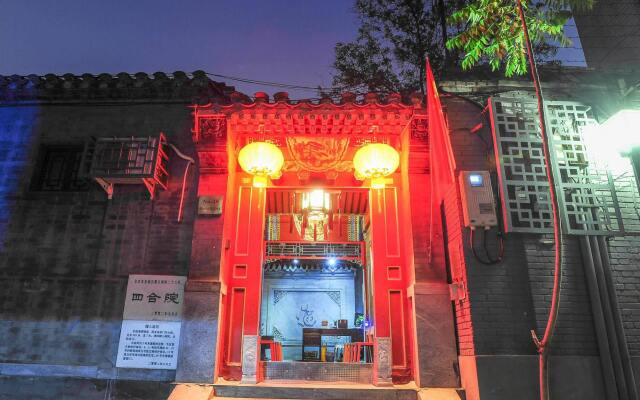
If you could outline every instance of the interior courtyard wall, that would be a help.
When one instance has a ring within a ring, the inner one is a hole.
[[[347,319],[349,329],[354,327],[355,307],[355,289],[354,274],[346,274],[334,275],[327,273],[309,273],[294,277],[289,276],[277,277],[266,275],[263,279],[260,334],[271,336],[283,343],[283,358],[290,360],[302,360],[302,328],[321,328],[323,319],[327,321],[330,327],[339,319]],[[303,319],[307,315],[311,316],[310,320]]]
[[[90,137],[147,136],[164,132],[169,140],[185,153],[193,155],[190,112],[186,103],[126,104],[22,105],[0,106],[0,202],[2,206],[0,225],[0,306],[2,312],[0,326],[0,370],[3,374],[56,375],[172,380],[174,371],[116,370],[115,362],[128,274],[155,274],[186,275],[189,264],[195,205],[195,172],[188,176],[183,222],[176,222],[185,162],[169,149],[169,168],[170,178],[168,190],[158,189],[156,197],[152,202],[144,186],[117,187],[112,200],[107,200],[105,192],[95,183],[90,183],[88,190],[73,192],[45,192],[32,190],[31,183],[42,146],[80,144]]]

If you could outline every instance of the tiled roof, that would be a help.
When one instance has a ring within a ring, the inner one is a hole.
[[[418,93],[414,93],[403,95],[399,93],[381,94],[382,93],[371,92],[364,94],[356,94],[348,91],[334,96],[325,96],[321,98],[293,100],[289,96],[287,92],[276,92],[271,99],[268,94],[264,92],[256,92],[252,98],[244,94],[237,92],[231,93],[231,102],[215,105],[213,107],[225,112],[236,110],[256,108],[265,109],[317,109],[332,108],[336,106],[349,108],[354,107],[375,106],[408,107],[420,107],[424,97]]]
[[[189,74],[181,71],[177,71],[170,74],[159,72],[149,74],[140,72],[133,74],[126,73],[93,75],[89,74],[76,75],[72,74],[57,75],[49,74],[43,76],[33,75],[22,76],[18,75],[4,76],[0,75],[0,103],[7,103],[29,101],[56,102],[146,100],[165,100],[204,103],[215,101],[229,101],[229,95],[236,89],[223,83],[211,80],[204,71],[197,71]]]
[[[257,105],[279,107],[286,105],[302,108],[325,107],[329,105],[349,106],[368,105],[387,106],[385,105],[416,106],[422,102],[422,96],[416,93],[405,95],[394,93],[383,95],[376,93],[356,94],[347,92],[331,97],[295,100],[289,98],[287,92],[276,92],[271,100],[266,92],[256,92],[254,97],[235,91],[234,87],[221,82],[212,81],[205,71],[197,71],[188,74],[180,70],[169,74],[161,72],[150,74],[141,72],[133,74],[123,72],[114,75],[105,73],[97,75],[89,74],[76,75],[72,74],[57,75],[49,74],[42,76],[32,74],[24,76],[20,75],[0,76],[0,104],[30,101],[51,102],[122,101],[166,100],[190,102],[196,104],[207,104],[211,103],[230,107],[249,108]]]

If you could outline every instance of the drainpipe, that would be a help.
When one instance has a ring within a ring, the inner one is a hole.
[[[612,400],[619,399],[616,386],[616,381],[610,352],[608,342],[607,332],[601,305],[602,304],[597,283],[594,262],[588,237],[584,236],[580,236],[579,238],[588,290],[594,322],[603,375],[604,379],[606,398]]]
[[[184,171],[181,192],[179,208],[178,213],[177,222],[180,222],[182,218],[183,208],[187,174],[191,165],[195,165],[195,160],[181,152],[176,146],[171,143],[167,143],[174,151],[179,157],[188,162],[186,166]]]
[[[638,400],[638,395],[629,351],[625,335],[618,302],[612,275],[608,247],[604,237],[598,235],[597,240],[600,252],[605,281],[610,297],[610,302],[613,312],[614,326],[620,351],[625,378],[629,394],[630,400]]]
[[[625,400],[629,399],[625,376],[623,370],[619,344],[618,343],[618,338],[614,330],[614,325],[613,312],[611,308],[610,295],[605,281],[602,264],[602,259],[596,236],[587,236],[591,249],[592,262],[595,268],[596,279],[604,317],[612,360],[619,394],[621,399]]]

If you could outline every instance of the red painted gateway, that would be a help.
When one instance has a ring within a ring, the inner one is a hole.
[[[290,101],[285,93],[277,93],[271,102],[265,93],[257,93],[254,103],[241,98],[229,105],[196,106],[194,137],[200,162],[199,197],[224,194],[224,225],[220,265],[221,299],[215,377],[252,383],[264,380],[298,380],[303,370],[307,380],[336,380],[383,385],[420,379],[414,305],[416,270],[435,287],[446,288],[445,267],[435,262],[429,247],[434,235],[430,230],[430,190],[427,112],[418,96],[405,102],[395,93],[384,99],[370,93],[361,101],[346,93],[340,101]]]

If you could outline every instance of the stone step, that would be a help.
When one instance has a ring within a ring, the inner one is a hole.
[[[430,388],[426,389],[419,389],[418,400],[466,400],[465,393],[463,389],[446,388]]]
[[[254,385],[232,384],[213,384],[215,398],[232,398],[237,399],[241,398],[260,399],[292,399],[305,400],[310,399],[333,400],[351,400],[356,399],[379,400],[418,400],[418,390],[414,388],[400,388],[394,387],[382,388],[371,385],[332,385],[310,384],[285,384],[279,385],[262,383]]]
[[[444,400],[465,400],[463,389],[443,388],[418,389],[409,387],[380,388],[369,385],[328,385],[290,384],[284,385],[264,384],[252,385],[230,384],[207,385],[189,384],[177,384],[167,400],[274,400],[283,399],[294,400],[317,399],[360,399],[375,400],[379,399]]]

